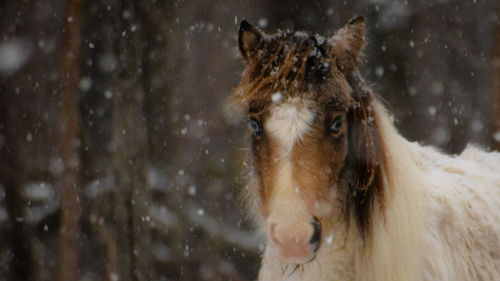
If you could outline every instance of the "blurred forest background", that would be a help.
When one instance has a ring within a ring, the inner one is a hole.
[[[135,280],[256,280],[262,242],[255,238],[239,197],[243,184],[245,148],[244,134],[246,126],[227,113],[225,99],[238,82],[243,66],[237,47],[237,30],[243,17],[269,33],[279,29],[310,30],[329,36],[355,14],[367,16],[368,30],[363,72],[383,98],[387,100],[402,133],[411,140],[433,145],[451,153],[459,153],[469,141],[491,150],[500,148],[500,0],[362,0],[356,1],[310,0],[230,0],[226,1],[114,0],[2,0],[0,4],[0,280]]]

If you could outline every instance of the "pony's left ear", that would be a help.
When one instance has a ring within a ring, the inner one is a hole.
[[[240,25],[238,41],[240,51],[243,58],[245,62],[248,62],[255,53],[256,53],[260,46],[264,37],[264,33],[250,24],[245,20],[243,20]]]
[[[330,53],[336,58],[338,67],[345,73],[350,72],[357,66],[357,62],[365,43],[364,37],[365,35],[365,19],[362,15],[351,19],[346,25],[341,28],[332,36],[328,40],[330,47]]]

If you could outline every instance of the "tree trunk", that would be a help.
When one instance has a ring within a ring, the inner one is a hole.
[[[492,58],[493,64],[493,71],[494,75],[493,80],[494,81],[493,94],[495,98],[495,113],[494,118],[492,135],[493,135],[492,147],[498,151],[500,151],[500,3],[496,1],[495,8],[494,6],[497,16],[497,20],[495,26],[494,33],[493,54]]]
[[[0,183],[3,187],[5,191],[6,210],[9,217],[10,228],[7,237],[7,243],[10,247],[13,253],[13,257],[10,263],[10,280],[33,280],[33,262],[30,243],[30,233],[24,219],[24,213],[27,203],[22,196],[22,182],[25,175],[23,167],[20,163],[19,158],[19,144],[22,140],[22,136],[19,132],[20,122],[17,122],[19,114],[15,104],[20,101],[16,98],[7,99],[9,94],[3,86],[0,90]]]
[[[78,194],[79,172],[78,138],[79,124],[78,97],[79,65],[80,25],[81,18],[80,13],[81,5],[80,0],[68,0],[66,4],[66,18],[67,22],[65,30],[63,42],[62,81],[61,103],[62,107],[61,125],[60,152],[61,158],[64,164],[64,172],[59,182],[59,189],[61,193],[61,212],[59,281],[69,281],[78,280],[79,242],[79,203]]]
[[[122,2],[119,14],[126,16],[120,17],[121,24],[117,24],[117,48],[118,68],[113,96],[113,136],[114,150],[112,158],[116,190],[115,194],[113,219],[116,241],[116,273],[120,281],[149,281],[150,271],[150,258],[151,254],[150,245],[149,212],[149,192],[146,180],[146,172],[148,162],[146,124],[143,111],[145,90],[143,76],[144,44],[143,32],[148,32],[142,27],[142,23],[139,10],[131,0]]]

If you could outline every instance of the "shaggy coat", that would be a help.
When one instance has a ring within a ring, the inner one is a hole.
[[[455,280],[500,280],[500,154],[469,147],[458,156],[446,155],[432,148],[409,142],[399,134],[383,105],[359,75],[356,62],[364,44],[364,17],[352,20],[329,38],[303,32],[280,32],[270,36],[243,21],[240,29],[239,47],[247,67],[240,84],[232,95],[233,101],[248,114],[251,134],[250,173],[248,191],[250,210],[258,214],[257,224],[268,239],[258,280],[368,280],[372,281]]]

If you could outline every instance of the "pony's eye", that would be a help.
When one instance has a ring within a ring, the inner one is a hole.
[[[330,129],[332,133],[337,134],[341,131],[342,125],[342,118],[339,116],[335,118],[332,123]]]
[[[261,135],[262,133],[262,129],[259,123],[256,119],[252,118],[251,118],[249,122],[249,125],[252,131],[257,135]]]

